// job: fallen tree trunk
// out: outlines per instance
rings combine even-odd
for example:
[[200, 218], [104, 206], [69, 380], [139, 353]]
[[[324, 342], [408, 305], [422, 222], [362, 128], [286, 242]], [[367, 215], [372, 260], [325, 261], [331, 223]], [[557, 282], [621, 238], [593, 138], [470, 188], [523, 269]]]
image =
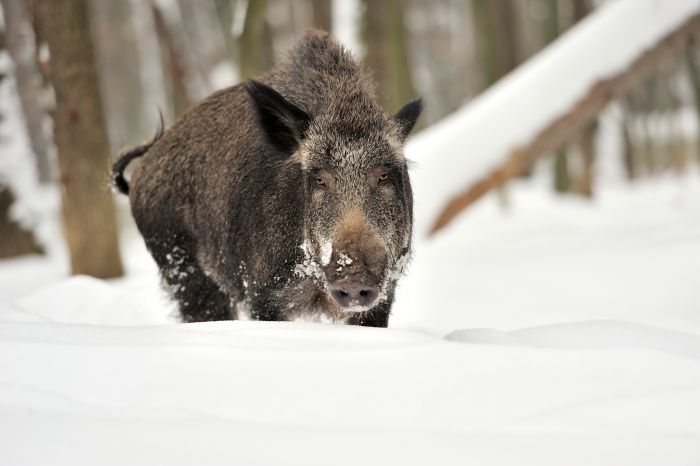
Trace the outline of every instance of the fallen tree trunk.
[[431, 235], [444, 227], [462, 211], [491, 190], [499, 187], [531, 166], [538, 157], [556, 148], [582, 131], [611, 100], [622, 95], [685, 47], [691, 39], [700, 35], [700, 13], [691, 18], [681, 27], [664, 38], [655, 46], [644, 53], [624, 72], [618, 75], [598, 82], [592, 86], [588, 93], [570, 109], [537, 134], [535, 138], [527, 145], [514, 149], [505, 161], [486, 176], [472, 185], [466, 190], [450, 200], [441, 212], [431, 228]]

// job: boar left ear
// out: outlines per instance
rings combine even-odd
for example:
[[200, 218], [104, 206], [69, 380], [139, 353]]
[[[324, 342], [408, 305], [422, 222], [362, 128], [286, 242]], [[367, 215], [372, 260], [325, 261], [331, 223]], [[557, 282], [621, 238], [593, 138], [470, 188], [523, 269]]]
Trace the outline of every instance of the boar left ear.
[[423, 108], [422, 99], [416, 99], [406, 104], [394, 115], [393, 119], [398, 123], [401, 133], [402, 138], [405, 140], [409, 135], [422, 111]]
[[250, 80], [243, 86], [253, 102], [257, 116], [257, 121], [267, 137], [270, 143], [283, 152], [289, 154], [294, 152], [305, 135], [310, 122], [310, 116], [303, 110], [290, 102], [272, 88], [255, 80]]

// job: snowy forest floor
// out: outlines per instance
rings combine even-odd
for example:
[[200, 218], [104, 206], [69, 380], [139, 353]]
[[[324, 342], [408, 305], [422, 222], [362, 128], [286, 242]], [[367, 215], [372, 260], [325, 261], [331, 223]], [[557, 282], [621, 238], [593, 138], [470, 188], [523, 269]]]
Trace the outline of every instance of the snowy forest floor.
[[495, 196], [475, 206], [432, 241], [417, 239], [415, 260], [401, 286], [389, 330], [306, 323], [219, 322], [202, 324], [177, 324], [159, 286], [155, 267], [134, 230], [125, 230], [123, 253], [129, 272], [122, 280], [104, 281], [83, 277], [68, 277], [64, 253], [0, 262], [0, 448], [3, 464], [299, 464], [388, 464], [687, 465], [700, 463], [700, 176], [693, 175], [601, 188], [593, 202], [571, 197], [555, 197], [537, 180], [512, 184], [509, 210], [500, 209]]

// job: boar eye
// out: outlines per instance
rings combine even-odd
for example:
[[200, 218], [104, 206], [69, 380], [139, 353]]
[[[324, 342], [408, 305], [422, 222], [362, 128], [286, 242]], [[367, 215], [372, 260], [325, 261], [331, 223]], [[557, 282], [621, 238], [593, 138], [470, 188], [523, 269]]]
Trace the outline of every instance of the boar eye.
[[389, 180], [391, 176], [391, 168], [386, 166], [380, 166], [373, 169], [370, 176], [370, 181], [372, 185], [376, 187], [386, 185]]
[[332, 183], [332, 177], [327, 173], [322, 171], [318, 171], [314, 176], [315, 181], [317, 189], [324, 190], [329, 190]]

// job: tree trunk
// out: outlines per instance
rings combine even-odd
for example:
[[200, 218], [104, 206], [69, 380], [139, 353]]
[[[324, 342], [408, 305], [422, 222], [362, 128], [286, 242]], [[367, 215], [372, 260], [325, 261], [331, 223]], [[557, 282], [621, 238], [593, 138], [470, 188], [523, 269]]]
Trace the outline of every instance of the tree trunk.
[[[686, 57], [686, 61], [690, 83], [694, 99], [695, 107], [697, 116], [696, 120], [700, 125], [700, 66], [698, 65], [697, 54], [697, 47], [695, 42], [690, 40], [685, 49]], [[699, 129], [697, 139], [697, 152], [698, 160], [700, 160], [700, 131]]]
[[[579, 146], [582, 157], [581, 172], [574, 178], [579, 180], [579, 191], [586, 197], [592, 197], [592, 178], [593, 174], [594, 146], [593, 141], [594, 131], [590, 125], [584, 129], [579, 138]], [[565, 144], [554, 153], [553, 174], [555, 191], [562, 193], [571, 191], [574, 187], [572, 181], [572, 170], [569, 151], [569, 144]], [[562, 23], [559, 0], [547, 0], [544, 4], [548, 10], [543, 26], [543, 44], [548, 44], [556, 40], [563, 31], [572, 25]], [[573, 13], [571, 19], [573, 25], [585, 17], [590, 12], [590, 6], [586, 0], [574, 0], [572, 6]]]
[[518, 36], [516, 28], [515, 12], [511, 0], [471, 0], [479, 61], [483, 76], [483, 88], [488, 87], [516, 67], [519, 63]]
[[248, 0], [248, 5], [242, 33], [239, 39], [239, 58], [241, 79], [246, 79], [254, 77], [260, 74], [269, 68], [272, 63], [272, 45], [270, 27], [266, 19], [267, 9], [267, 0]]
[[[579, 147], [583, 158], [582, 165], [579, 190], [581, 194], [589, 198], [593, 197], [594, 173], [595, 151], [595, 138], [597, 131], [597, 119], [582, 130], [579, 140]], [[573, 24], [577, 23], [587, 16], [592, 11], [592, 6], [589, 0], [573, 0]]]
[[244, 1], [242, 0], [215, 0], [215, 5], [222, 34], [224, 40], [225, 52], [226, 57], [230, 60], [234, 59], [236, 55], [236, 49], [235, 40], [232, 31], [236, 1]]
[[582, 159], [582, 166], [579, 181], [578, 192], [584, 196], [589, 198], [593, 197], [593, 189], [594, 175], [593, 170], [595, 158], [595, 138], [597, 127], [597, 121], [594, 121], [581, 132], [578, 143]]
[[562, 27], [560, 19], [559, 0], [546, 0], [544, 4], [547, 10], [547, 14], [545, 18], [542, 30], [543, 36], [543, 44], [546, 45], [556, 40], [562, 31]]
[[568, 149], [566, 144], [555, 151], [553, 160], [554, 190], [559, 193], [565, 193], [569, 191], [570, 187], [570, 175], [568, 155]]
[[410, 68], [408, 59], [406, 30], [403, 18], [403, 12], [400, 0], [388, 0], [384, 1], [364, 0], [363, 31], [363, 39], [367, 47], [366, 63], [373, 72], [379, 89], [379, 98], [387, 110], [395, 111], [416, 95], [412, 82]]
[[192, 100], [189, 95], [186, 84], [186, 72], [182, 61], [174, 45], [173, 39], [161, 12], [155, 1], [150, 2], [152, 10], [156, 31], [161, 47], [163, 57], [163, 61], [167, 64], [168, 73], [167, 74], [170, 78], [172, 94], [172, 101], [174, 118], [177, 118], [185, 112], [192, 104]]
[[623, 140], [623, 163], [628, 181], [634, 181], [639, 175], [638, 171], [637, 152], [632, 135], [631, 126], [631, 116], [630, 111], [626, 109], [623, 114], [621, 125], [621, 129]]
[[[210, 0], [206, 2], [198, 0], [177, 0], [180, 12], [180, 20], [175, 28], [175, 22], [169, 21], [169, 34], [182, 60], [189, 79], [190, 95], [198, 99], [206, 97], [216, 89], [212, 74], [216, 67], [226, 59], [226, 39], [220, 32], [218, 13], [216, 2]], [[174, 40], [176, 34], [181, 34], [181, 43], [189, 45], [185, 47], [177, 48], [178, 42]]]
[[[477, 53], [482, 74], [482, 90], [489, 87], [516, 67], [519, 63], [518, 36], [516, 28], [516, 21], [515, 12], [511, 0], [472, 0], [471, 3], [473, 16]], [[499, 202], [504, 207], [508, 205], [507, 193], [499, 186], [498, 191]], [[529, 176], [529, 172], [524, 174]]]
[[[552, 166], [553, 170], [552, 174], [554, 179], [553, 186], [555, 191], [559, 193], [565, 193], [571, 190], [571, 179], [569, 163], [569, 144], [564, 144], [552, 154], [554, 158]], [[559, 4], [558, 0], [546, 0], [543, 4], [547, 10], [547, 14], [543, 21], [542, 34], [542, 41], [544, 45], [554, 42], [560, 34], [562, 28], [560, 23]]]
[[592, 10], [593, 6], [590, 0], [573, 0], [573, 16], [574, 24], [586, 17]]
[[37, 67], [36, 54], [36, 44], [30, 14], [27, 10], [24, 0], [1, 0], [5, 20], [6, 34], [6, 47], [15, 65], [15, 72], [18, 92], [30, 140], [32, 151], [36, 158], [36, 164], [40, 183], [47, 183], [54, 179], [54, 162], [51, 157], [51, 150], [50, 132], [47, 125], [47, 118], [46, 109], [42, 107], [42, 96], [44, 92], [43, 79]]
[[64, 228], [69, 249], [73, 274], [86, 274], [102, 278], [115, 277], [124, 274], [119, 252], [114, 206], [107, 186], [110, 160], [101, 104], [98, 89], [96, 69], [88, 21], [87, 0], [37, 0], [36, 5], [36, 15], [49, 46], [51, 79], [56, 97], [56, 108], [54, 116], [54, 125], [62, 190]]
[[311, 3], [313, 15], [313, 27], [329, 32], [330, 32], [332, 27], [332, 0], [311, 0]]

